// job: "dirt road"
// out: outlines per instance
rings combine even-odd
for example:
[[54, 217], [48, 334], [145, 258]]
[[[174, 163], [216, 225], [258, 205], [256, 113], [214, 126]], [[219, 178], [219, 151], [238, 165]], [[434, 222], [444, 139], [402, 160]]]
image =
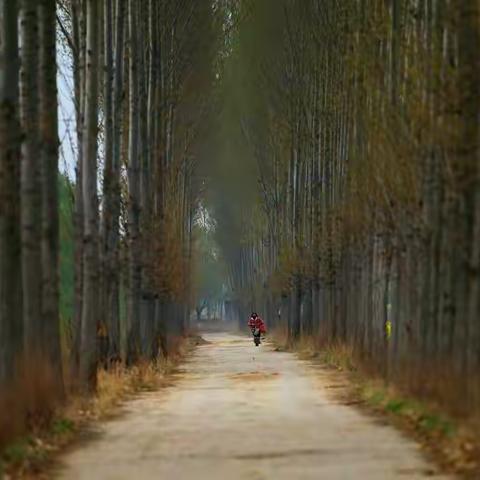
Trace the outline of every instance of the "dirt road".
[[126, 413], [119, 418], [101, 425], [94, 438], [65, 457], [58, 477], [65, 479], [96, 479], [241, 480], [350, 479], [369, 480], [447, 478], [433, 473], [433, 468], [422, 457], [418, 446], [390, 427], [382, 425], [357, 411], [354, 407], [339, 404], [328, 392], [327, 377], [320, 376], [290, 353], [274, 352], [268, 344], [256, 349], [250, 339], [226, 334], [210, 334], [205, 337], [211, 343], [199, 347], [181, 371], [177, 382], [166, 390], [147, 394], [126, 404]]

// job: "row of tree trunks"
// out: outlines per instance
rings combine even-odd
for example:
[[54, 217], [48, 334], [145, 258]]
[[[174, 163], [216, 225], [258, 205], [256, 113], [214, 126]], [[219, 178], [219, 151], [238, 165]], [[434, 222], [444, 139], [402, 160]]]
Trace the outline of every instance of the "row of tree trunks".
[[[0, 7], [0, 384], [13, 380], [17, 367], [46, 369], [52, 380], [52, 387], [61, 396], [63, 389], [62, 359], [66, 356], [60, 346], [70, 347], [70, 382], [85, 394], [95, 390], [99, 360], [105, 367], [121, 360], [130, 365], [144, 357], [154, 361], [174, 344], [166, 336], [186, 335], [193, 288], [191, 279], [195, 253], [194, 225], [203, 179], [196, 172], [212, 104], [216, 41], [221, 38], [224, 9], [214, 9], [208, 0], [163, 1], [105, 0], [1, 0]], [[60, 318], [59, 277], [59, 165], [57, 67], [71, 64], [72, 71], [77, 153], [74, 192], [74, 300], [72, 318]], [[65, 57], [57, 60], [57, 45]], [[70, 334], [68, 340], [60, 337], [64, 330]]]
[[[231, 266], [232, 299], [257, 309], [270, 302], [282, 311], [281, 319], [269, 319], [287, 332], [291, 341], [313, 333], [319, 342], [346, 342], [389, 379], [405, 380], [414, 389], [437, 398], [446, 398], [445, 377], [465, 394], [449, 402], [465, 410], [477, 404], [480, 393], [479, 362], [480, 275], [479, 182], [479, 60], [474, 51], [480, 36], [478, 1], [465, 1], [460, 9], [450, 1], [407, 0], [375, 1], [368, 4], [362, 0], [321, 0], [316, 2], [284, 1], [274, 12], [273, 1], [251, 6], [250, 21], [233, 34], [234, 54], [225, 74], [230, 89], [236, 92], [223, 118], [237, 137], [228, 141], [249, 144], [231, 155], [234, 161], [247, 163], [251, 182], [262, 188], [245, 199], [237, 194], [222, 195], [229, 200], [217, 213], [225, 255]], [[245, 212], [239, 216], [234, 205], [241, 201]], [[235, 181], [223, 190], [235, 190]]]
[[42, 194], [41, 211], [42, 230], [41, 235], [42, 303], [43, 342], [47, 350], [45, 354], [54, 370], [53, 375], [56, 380], [59, 391], [63, 393], [62, 356], [60, 342], [59, 303], [59, 236], [58, 159], [59, 155], [58, 146], [57, 86], [56, 82], [57, 70], [56, 39], [56, 0], [41, 0], [38, 5], [39, 13], [39, 36], [40, 40], [39, 65], [39, 88], [40, 158], [41, 166], [40, 177]]
[[[76, 317], [72, 330], [72, 371], [74, 378], [79, 365], [81, 384], [95, 387], [92, 377], [98, 355], [96, 343], [101, 342], [101, 360], [104, 365], [123, 359], [130, 366], [142, 357], [155, 359], [159, 353], [167, 353], [165, 315], [172, 315], [175, 324], [179, 323], [181, 333], [185, 333], [188, 314], [190, 266], [184, 257], [190, 255], [193, 239], [192, 224], [198, 198], [192, 178], [195, 166], [192, 150], [196, 145], [187, 141], [190, 132], [198, 128], [203, 97], [198, 93], [199, 100], [186, 91], [197, 56], [206, 54], [195, 42], [210, 25], [211, 11], [205, 2], [186, 1], [182, 6], [173, 3], [150, 0], [145, 9], [133, 0], [104, 0], [95, 6], [84, 0], [73, 0], [68, 3], [71, 19], [77, 117], [82, 126], [77, 132], [78, 152], [76, 210]], [[94, 138], [98, 141], [98, 125], [102, 126], [103, 148], [98, 151], [103, 152], [103, 181], [101, 212], [97, 206], [98, 159], [93, 163]], [[92, 8], [97, 8], [96, 38], [90, 24]], [[184, 108], [184, 119], [177, 121], [176, 109]], [[98, 67], [102, 60], [104, 68], [102, 74]]]
[[59, 291], [58, 286], [58, 147], [57, 118], [55, 1], [43, 0], [39, 2], [24, 0], [18, 1], [1, 1], [0, 6], [1, 37], [0, 88], [1, 115], [0, 198], [0, 383], [12, 381], [19, 365], [27, 369], [48, 372], [53, 392], [61, 398], [63, 387], [58, 306]]

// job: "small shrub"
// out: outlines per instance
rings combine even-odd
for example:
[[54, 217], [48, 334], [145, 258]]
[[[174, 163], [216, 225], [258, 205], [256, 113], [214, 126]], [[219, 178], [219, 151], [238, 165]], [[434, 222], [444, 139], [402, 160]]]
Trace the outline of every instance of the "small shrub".
[[378, 390], [368, 394], [363, 394], [367, 402], [368, 403], [373, 406], [378, 406], [382, 404], [384, 402], [385, 398], [385, 393], [382, 391]]
[[432, 432], [437, 431], [445, 435], [452, 435], [455, 430], [454, 426], [451, 422], [440, 416], [435, 414], [425, 413], [420, 417], [419, 421], [419, 425], [421, 429]]
[[72, 432], [75, 428], [74, 422], [70, 419], [66, 418], [58, 418], [53, 421], [51, 429], [52, 433], [56, 435], [64, 435]]
[[33, 443], [32, 439], [30, 437], [26, 437], [18, 440], [13, 443], [9, 445], [4, 449], [2, 457], [7, 463], [15, 465], [19, 465], [23, 464], [30, 454], [30, 450]]
[[395, 399], [388, 401], [386, 405], [385, 404], [385, 409], [390, 412], [395, 414], [399, 414], [406, 410], [406, 406], [407, 408], [407, 403], [405, 400], [401, 399]]

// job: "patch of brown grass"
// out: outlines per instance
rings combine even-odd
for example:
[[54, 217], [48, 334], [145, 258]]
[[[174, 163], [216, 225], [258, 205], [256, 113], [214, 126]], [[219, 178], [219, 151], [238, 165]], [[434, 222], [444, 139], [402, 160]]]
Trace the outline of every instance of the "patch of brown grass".
[[323, 343], [319, 338], [309, 335], [302, 335], [297, 340], [292, 341], [289, 336], [287, 327], [278, 327], [271, 331], [269, 336], [272, 340], [275, 346], [277, 351], [290, 351], [294, 352], [302, 359], [309, 359], [318, 358], [329, 365], [342, 370], [356, 370], [354, 351], [352, 347], [342, 342]]
[[75, 408], [79, 411], [81, 416], [85, 416], [97, 419], [105, 418], [115, 413], [118, 406], [125, 400], [139, 392], [156, 390], [164, 386], [167, 382], [167, 377], [175, 370], [177, 366], [195, 346], [199, 344], [201, 337], [190, 335], [186, 337], [174, 337], [169, 340], [169, 355], [158, 359], [156, 362], [140, 361], [135, 365], [126, 369], [121, 363], [108, 370], [99, 370], [98, 374], [97, 393], [91, 398], [77, 397], [70, 401], [70, 416], [75, 417]]
[[10, 386], [8, 390], [1, 393], [0, 400], [0, 451], [6, 446], [11, 439], [21, 434], [25, 427], [25, 416], [21, 407], [21, 402], [16, 400], [16, 387]]
[[480, 417], [474, 412], [469, 419], [455, 417], [448, 414], [436, 404], [424, 401], [407, 393], [396, 385], [392, 384], [386, 385], [384, 379], [362, 378], [356, 381], [355, 394], [369, 410], [389, 417], [395, 425], [414, 436], [444, 469], [461, 475], [467, 478], [480, 478], [480, 439], [478, 433], [480, 429]]
[[280, 330], [272, 333], [273, 340], [280, 350], [285, 349], [296, 352], [300, 359], [316, 359], [319, 364], [342, 372], [342, 382], [348, 386], [332, 393], [342, 402], [348, 397], [348, 404], [359, 404], [371, 412], [387, 417], [398, 427], [416, 438], [440, 466], [446, 470], [475, 480], [480, 477], [480, 412], [472, 408], [467, 415], [459, 408], [458, 390], [447, 371], [424, 367], [421, 372], [406, 365], [394, 372], [389, 372], [389, 382], [382, 375], [386, 370], [376, 363], [362, 358], [351, 345], [340, 342], [326, 343], [314, 338], [301, 338], [294, 342], [289, 342], [287, 332]]
[[269, 332], [269, 337], [273, 342], [276, 346], [277, 351], [286, 351], [291, 350], [291, 343], [289, 339], [289, 334], [288, 329], [285, 325], [280, 327], [276, 327]]
[[0, 399], [0, 467], [0, 479], [2, 471], [2, 459], [7, 474], [11, 478], [34, 478], [48, 466], [53, 454], [75, 440], [77, 432], [89, 424], [109, 417], [116, 414], [120, 405], [138, 392], [156, 390], [168, 383], [168, 377], [175, 369], [178, 364], [200, 341], [198, 336], [193, 335], [186, 338], [179, 337], [171, 342], [172, 349], [170, 354], [154, 363], [142, 361], [128, 369], [119, 363], [108, 370], [98, 370], [97, 393], [90, 397], [71, 394], [61, 403], [51, 395], [53, 391], [50, 373], [40, 368], [28, 370], [28, 375], [21, 375], [17, 381]]
[[[166, 376], [171, 370], [163, 366], [163, 362], [153, 363], [143, 361], [127, 369], [120, 363], [108, 370], [99, 369], [97, 379], [97, 390], [94, 396], [88, 397], [77, 395], [70, 396], [67, 404], [62, 413], [65, 417], [73, 419], [77, 425], [86, 421], [103, 419], [115, 414], [119, 406], [127, 399], [139, 392], [156, 390], [164, 385]], [[174, 365], [173, 360], [164, 363]]]
[[353, 346], [339, 342], [327, 344], [321, 352], [321, 359], [326, 363], [338, 369], [352, 372], [357, 370], [357, 361], [355, 356]]
[[27, 364], [23, 364], [18, 370], [18, 376], [8, 387], [4, 388], [0, 395], [0, 450], [7, 445], [10, 440], [27, 432], [35, 433], [42, 430], [49, 425], [54, 417], [56, 409], [61, 405], [62, 397], [57, 390], [53, 373], [46, 362], [38, 360]]

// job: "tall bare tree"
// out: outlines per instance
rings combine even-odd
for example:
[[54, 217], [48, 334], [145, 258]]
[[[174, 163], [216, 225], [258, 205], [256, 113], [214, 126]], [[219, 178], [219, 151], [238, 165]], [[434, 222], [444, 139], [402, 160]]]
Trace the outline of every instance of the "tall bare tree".
[[38, 2], [34, 0], [21, 0], [20, 6], [21, 67], [20, 78], [20, 116], [23, 135], [21, 171], [22, 270], [23, 278], [23, 306], [25, 337], [25, 348], [29, 355], [38, 356], [42, 355], [42, 341], [44, 337], [42, 318], [42, 270], [41, 251], [42, 185], [40, 180], [41, 170], [41, 159], [39, 155], [39, 108], [38, 85], [39, 55]]
[[71, 22], [70, 42], [74, 87], [73, 95], [75, 108], [76, 140], [77, 146], [77, 160], [75, 168], [74, 213], [74, 308], [72, 321], [70, 328], [70, 374], [73, 380], [78, 378], [81, 334], [82, 302], [83, 288], [83, 231], [84, 227], [83, 182], [83, 142], [82, 137], [85, 108], [85, 100], [86, 22], [86, 4], [84, 0], [72, 0], [68, 3]]
[[19, 106], [18, 91], [19, 69], [18, 36], [18, 5], [16, 1], [2, 0], [0, 4], [0, 385], [13, 378], [15, 362], [21, 352], [22, 336], [21, 262], [20, 239], [20, 163]]
[[94, 0], [86, 0], [86, 54], [85, 77], [85, 111], [82, 128], [82, 188], [84, 228], [83, 247], [83, 272], [80, 356], [80, 368], [79, 372], [82, 388], [92, 390], [96, 387], [97, 351], [97, 328], [99, 320], [99, 270], [97, 176], [98, 107], [100, 45], [99, 40], [99, 7], [101, 2]]
[[39, 42], [40, 46], [39, 83], [39, 106], [42, 196], [42, 277], [42, 318], [44, 334], [45, 352], [49, 362], [55, 371], [54, 379], [59, 392], [63, 392], [62, 357], [60, 343], [59, 292], [59, 254], [58, 157], [58, 120], [57, 113], [58, 107], [56, 77], [57, 73], [56, 42], [56, 0], [41, 0], [39, 7]]
[[105, 144], [104, 198], [102, 225], [104, 284], [104, 305], [108, 332], [109, 346], [109, 358], [120, 358], [120, 313], [119, 309], [120, 295], [119, 291], [120, 285], [119, 240], [120, 236], [119, 225], [121, 193], [120, 187], [122, 125], [124, 97], [124, 65], [125, 43], [124, 39], [126, 4], [126, 0], [117, 0], [113, 10], [113, 1], [105, 1], [105, 50], [113, 49], [113, 57], [105, 56], [106, 61], [104, 86], [107, 112], [108, 92], [111, 88], [111, 123], [106, 123]]
[[[103, 200], [100, 229], [101, 241], [101, 277], [100, 316], [104, 333], [104, 341], [109, 339], [108, 331], [111, 324], [109, 320], [111, 307], [115, 313], [115, 306], [111, 304], [112, 290], [115, 286], [111, 273], [113, 252], [109, 244], [114, 226], [112, 215], [113, 205], [112, 207], [113, 197], [112, 186], [115, 182], [115, 178], [113, 166], [113, 109], [112, 94], [114, 70], [113, 61], [113, 0], [104, 0], [103, 20], [104, 64], [103, 68], [104, 130], [104, 159], [103, 182]], [[108, 349], [108, 345], [104, 345], [103, 349]], [[109, 354], [107, 350], [103, 355]]]
[[139, 106], [139, 57], [141, 53], [138, 43], [139, 29], [139, 11], [137, 1], [129, 0], [128, 7], [129, 47], [129, 117], [128, 180], [129, 192], [128, 205], [129, 273], [128, 315], [127, 313], [128, 333], [127, 362], [131, 364], [136, 360], [139, 353], [139, 340], [141, 280], [140, 222], [141, 195], [140, 184], [140, 167], [139, 130], [140, 125]]

